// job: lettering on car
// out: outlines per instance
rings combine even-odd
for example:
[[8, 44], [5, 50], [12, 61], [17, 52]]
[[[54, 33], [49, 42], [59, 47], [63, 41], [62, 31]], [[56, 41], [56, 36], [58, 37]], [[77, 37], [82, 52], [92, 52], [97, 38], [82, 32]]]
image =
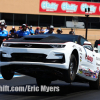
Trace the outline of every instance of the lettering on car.
[[87, 58], [88, 61], [93, 62], [93, 58], [92, 57], [88, 55]]

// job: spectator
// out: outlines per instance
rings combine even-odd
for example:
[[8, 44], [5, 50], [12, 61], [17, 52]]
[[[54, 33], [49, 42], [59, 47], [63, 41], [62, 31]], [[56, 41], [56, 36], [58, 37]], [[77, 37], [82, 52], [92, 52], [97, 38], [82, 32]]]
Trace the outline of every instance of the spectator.
[[57, 34], [61, 34], [62, 33], [62, 29], [60, 28], [57, 29]]
[[52, 31], [54, 31], [54, 27], [55, 26], [51, 25], [48, 32], [44, 33], [47, 34], [56, 34]]
[[10, 30], [9, 34], [13, 33], [16, 34], [16, 31], [14, 26], [13, 25], [12, 30]]
[[71, 32], [70, 30], [69, 34], [74, 35], [75, 35], [74, 30], [73, 32], [73, 28], [71, 28]]
[[7, 29], [7, 25], [5, 25], [5, 29]]
[[9, 36], [8, 34], [8, 41], [10, 39], [17, 38], [17, 35], [15, 31], [14, 33], [14, 30], [9, 31], [11, 32]]
[[8, 36], [8, 32], [9, 31], [5, 30], [4, 26], [5, 28], [5, 24], [3, 23], [1, 23], [0, 36], [4, 36], [7, 37]]
[[22, 30], [18, 31], [17, 30], [17, 35], [19, 38], [27, 35], [30, 35], [30, 33], [31, 32], [27, 31], [27, 27], [26, 24], [22, 24]]
[[30, 34], [33, 35], [34, 34], [34, 30], [32, 28], [32, 24], [29, 29]]
[[29, 26], [28, 28], [27, 24], [25, 24], [26, 26], [26, 31], [29, 31]]
[[4, 30], [8, 31], [7, 30], [7, 25], [5, 25]]
[[44, 34], [44, 31], [43, 27], [40, 27], [40, 31], [39, 32], [40, 34]]
[[22, 26], [20, 26], [18, 30], [18, 31], [22, 30]]
[[39, 27], [37, 27], [35, 31], [36, 36], [38, 33], [39, 35]]
[[49, 26], [46, 26], [48, 27], [44, 30], [45, 32], [43, 33], [47, 33], [49, 30]]
[[1, 23], [0, 36], [0, 45], [4, 39], [5, 40], [6, 40], [8, 35], [8, 31], [6, 30], [5, 30], [4, 26], [5, 28], [5, 24], [3, 23]]

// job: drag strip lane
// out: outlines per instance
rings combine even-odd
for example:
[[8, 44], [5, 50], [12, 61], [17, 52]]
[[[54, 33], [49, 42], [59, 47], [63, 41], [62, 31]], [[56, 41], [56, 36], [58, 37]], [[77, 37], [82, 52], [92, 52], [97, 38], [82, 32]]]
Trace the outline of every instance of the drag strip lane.
[[[90, 90], [89, 85], [86, 83], [76, 83], [76, 82], [71, 84], [71, 85], [68, 83], [66, 83], [62, 81], [53, 81], [50, 86], [58, 86], [60, 87], [60, 91], [58, 92], [0, 92], [0, 99], [3, 100], [34, 100], [32, 99], [37, 100], [90, 100], [88, 99], [95, 100], [100, 100], [100, 91], [96, 90]], [[36, 81], [36, 79], [32, 77], [26, 76], [22, 76], [24, 77], [16, 77], [11, 80], [8, 81], [3, 79], [1, 80], [0, 81], [0, 85], [9, 85], [10, 87], [13, 86], [23, 86], [25, 87], [27, 85], [33, 86], [33, 85], [37, 86]]]

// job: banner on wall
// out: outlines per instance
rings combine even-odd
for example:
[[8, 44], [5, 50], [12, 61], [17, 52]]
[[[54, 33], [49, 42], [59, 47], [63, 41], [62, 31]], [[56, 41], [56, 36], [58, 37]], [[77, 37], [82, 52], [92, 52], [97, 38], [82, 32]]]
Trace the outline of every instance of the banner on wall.
[[40, 0], [39, 11], [41, 12], [45, 12], [60, 13], [65, 13], [80, 14], [85, 14], [85, 8], [89, 9], [88, 8], [89, 6], [90, 10], [90, 14], [93, 15], [100, 15], [100, 3], [85, 2], [71, 1], [67, 1], [53, 0]]

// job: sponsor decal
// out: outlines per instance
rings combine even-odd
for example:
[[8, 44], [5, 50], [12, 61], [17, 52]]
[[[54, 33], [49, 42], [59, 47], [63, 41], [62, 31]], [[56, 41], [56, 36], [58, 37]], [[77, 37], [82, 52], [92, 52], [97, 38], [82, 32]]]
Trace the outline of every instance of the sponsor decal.
[[49, 1], [44, 1], [41, 3], [41, 7], [43, 10], [50, 11], [57, 11], [58, 7], [58, 4], [53, 2], [51, 3], [47, 2]]
[[80, 58], [81, 59], [82, 59], [81, 55]]
[[79, 54], [82, 55], [82, 53]]
[[80, 55], [80, 63], [82, 61], [82, 57]]
[[41, 12], [45, 12], [60, 13], [69, 13], [73, 14], [71, 13], [76, 14], [85, 14], [85, 8], [89, 9], [87, 8], [89, 7], [90, 8], [90, 12], [88, 12], [92, 15], [100, 15], [100, 3], [87, 2], [73, 1], [58, 0], [40, 0], [39, 11]]
[[80, 56], [80, 63], [82, 60], [82, 56]]
[[88, 12], [88, 8], [90, 8], [90, 13], [95, 13], [97, 8], [95, 5], [89, 5], [86, 3], [82, 3], [81, 6], [81, 11], [84, 12], [85, 12], [85, 8], [86, 8]]
[[62, 11], [71, 12], [76, 12], [78, 7], [78, 5], [74, 4], [70, 4], [67, 2], [63, 2], [61, 5], [61, 7]]
[[99, 72], [98, 68], [96, 71], [92, 71], [92, 70], [88, 68], [84, 68], [83, 66], [83, 68], [79, 66], [80, 69], [79, 69], [78, 73], [81, 74], [82, 74], [89, 77], [93, 78], [97, 78], [99, 73]]
[[99, 71], [99, 67], [97, 67], [98, 72]]
[[99, 13], [100, 11], [100, 5], [99, 7]]
[[88, 61], [93, 62], [93, 57], [92, 57], [88, 55], [87, 58]]

